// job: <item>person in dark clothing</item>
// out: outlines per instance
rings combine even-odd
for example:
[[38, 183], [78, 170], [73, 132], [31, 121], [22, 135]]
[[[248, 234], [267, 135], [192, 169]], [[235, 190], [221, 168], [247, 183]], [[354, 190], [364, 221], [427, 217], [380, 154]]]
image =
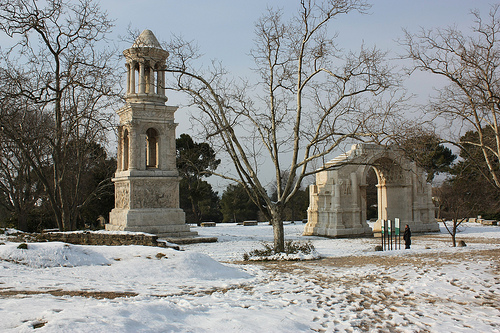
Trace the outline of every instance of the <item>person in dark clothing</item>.
[[410, 249], [411, 241], [411, 232], [410, 228], [408, 224], [406, 224], [404, 232], [403, 238], [405, 242], [405, 247], [406, 249]]

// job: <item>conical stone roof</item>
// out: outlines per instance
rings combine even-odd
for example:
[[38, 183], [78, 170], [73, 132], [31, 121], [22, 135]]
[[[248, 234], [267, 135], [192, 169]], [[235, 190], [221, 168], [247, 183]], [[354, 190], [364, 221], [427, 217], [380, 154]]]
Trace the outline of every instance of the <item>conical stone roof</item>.
[[151, 30], [146, 29], [139, 35], [132, 46], [132, 48], [146, 47], [151, 48], [155, 48], [162, 49], [161, 45], [160, 44], [155, 36]]

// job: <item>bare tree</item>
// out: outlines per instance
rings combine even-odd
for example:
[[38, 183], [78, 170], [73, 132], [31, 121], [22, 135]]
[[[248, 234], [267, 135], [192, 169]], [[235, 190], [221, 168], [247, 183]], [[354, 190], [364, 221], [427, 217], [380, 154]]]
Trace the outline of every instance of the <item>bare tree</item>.
[[16, 228], [21, 230], [28, 231], [28, 216], [35, 208], [36, 203], [40, 199], [42, 194], [37, 185], [36, 177], [29, 163], [24, 159], [23, 155], [11, 141], [7, 138], [0, 136], [0, 205], [4, 207], [11, 215], [11, 221], [17, 220]]
[[[2, 132], [22, 153], [24, 159], [28, 162], [42, 184], [60, 230], [70, 230], [75, 228], [75, 195], [81, 185], [82, 170], [69, 170], [72, 163], [89, 154], [88, 150], [93, 148], [95, 142], [102, 143], [106, 138], [106, 129], [110, 127], [112, 114], [105, 111], [114, 103], [115, 65], [112, 61], [114, 50], [107, 49], [105, 37], [112, 25], [106, 14], [91, 0], [83, 0], [76, 2], [65, 0], [50, 0], [42, 2], [30, 0], [26, 1], [3, 1], [0, 5], [0, 31], [14, 39], [15, 45], [0, 55], [1, 77], [0, 101], [2, 106], [0, 122]], [[34, 121], [40, 120], [47, 130], [32, 133], [23, 121], [27, 119]], [[38, 149], [33, 149], [33, 144], [50, 149], [48, 154], [38, 155]], [[71, 171], [72, 182], [65, 181]]]
[[476, 209], [476, 202], [477, 198], [471, 198], [467, 193], [467, 186], [459, 179], [444, 182], [440, 187], [436, 189], [436, 194], [438, 205], [438, 217], [443, 220], [444, 225], [449, 234], [451, 235], [453, 247], [456, 247], [456, 237], [458, 230], [462, 223], [467, 221], [468, 216]]
[[[500, 34], [499, 5], [493, 5], [487, 18], [483, 19], [477, 11], [472, 12], [474, 19], [474, 26], [470, 35], [451, 27], [446, 29], [422, 30], [418, 33], [405, 32], [406, 36], [402, 44], [406, 46], [407, 53], [404, 57], [414, 60], [414, 69], [430, 72], [446, 79], [449, 84], [441, 90], [438, 97], [434, 99], [431, 108], [432, 116], [450, 121], [449, 129], [470, 130], [477, 132], [479, 136], [474, 140], [459, 140], [463, 133], [456, 133], [456, 139], [450, 138], [451, 142], [459, 147], [463, 153], [467, 154], [470, 149], [480, 149], [482, 161], [478, 161], [478, 165], [488, 165], [484, 177], [500, 190], [500, 171], [497, 166], [500, 158], [500, 125], [499, 121], [500, 111], [500, 42], [498, 38]], [[487, 135], [490, 131], [494, 135]]]
[[[264, 209], [273, 224], [275, 252], [284, 251], [283, 212], [285, 205], [299, 189], [304, 178], [319, 171], [313, 166], [323, 165], [327, 156], [350, 140], [368, 138], [367, 124], [386, 118], [370, 99], [390, 89], [396, 81], [384, 61], [385, 53], [375, 48], [369, 49], [362, 47], [358, 53], [343, 53], [336, 43], [336, 36], [331, 36], [329, 25], [337, 16], [354, 11], [363, 13], [370, 7], [364, 0], [330, 1], [301, 0], [298, 14], [287, 20], [281, 10], [269, 9], [257, 22], [255, 28], [255, 47], [251, 52], [259, 79], [253, 86], [248, 83], [239, 84], [228, 78], [227, 73], [217, 61], [207, 70], [201, 70], [195, 62], [200, 56], [192, 43], [176, 38], [166, 47], [170, 53], [167, 71], [173, 74], [174, 80], [168, 88], [186, 92], [192, 99], [192, 103], [202, 112], [195, 117], [204, 128], [206, 138], [211, 141], [212, 147], [220, 147], [233, 161], [236, 175], [220, 174], [218, 175], [236, 181], [244, 186], [254, 202]], [[271, 166], [274, 173], [277, 192], [275, 201], [267, 192], [262, 171]]]
[[21, 230], [28, 231], [28, 215], [35, 209], [35, 203], [39, 203], [44, 197], [43, 192], [40, 188], [37, 173], [26, 156], [26, 149], [19, 147], [21, 143], [29, 147], [32, 158], [36, 159], [39, 166], [39, 172], [46, 172], [50, 165], [50, 148], [45, 144], [44, 140], [52, 124], [51, 118], [37, 110], [38, 106], [31, 103], [21, 96], [14, 98], [6, 98], [9, 94], [14, 94], [14, 84], [6, 70], [0, 69], [0, 93], [2, 97], [0, 107], [0, 191], [3, 195], [3, 205], [17, 220], [17, 227]]

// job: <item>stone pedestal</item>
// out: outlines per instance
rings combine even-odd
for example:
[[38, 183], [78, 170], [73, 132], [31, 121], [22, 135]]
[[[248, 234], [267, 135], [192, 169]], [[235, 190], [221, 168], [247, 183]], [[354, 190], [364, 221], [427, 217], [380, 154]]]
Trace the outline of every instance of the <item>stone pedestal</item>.
[[191, 232], [189, 227], [185, 222], [185, 213], [179, 207], [179, 199], [178, 180], [176, 176], [170, 177], [154, 175], [154, 173], [148, 177], [147, 174], [152, 172], [145, 171], [134, 177], [134, 172], [127, 172], [117, 173], [117, 177], [112, 180], [115, 182], [115, 207], [110, 214], [110, 223], [106, 227], [107, 230], [117, 230], [124, 231], [145, 232], [155, 234], [161, 237], [185, 237], [198, 235], [194, 232]]
[[120, 118], [117, 161], [117, 171], [113, 180], [115, 187], [115, 207], [110, 214], [110, 223], [106, 225], [106, 230], [144, 232], [170, 238], [196, 236], [197, 232], [191, 232], [189, 227], [185, 222], [185, 214], [179, 207], [179, 179], [176, 163], [175, 130], [174, 113], [178, 107], [165, 105], [166, 101], [164, 82], [164, 66], [169, 53], [163, 50], [151, 31], [145, 30], [137, 39], [132, 47], [123, 52], [127, 61], [127, 86], [126, 105], [116, 112]]

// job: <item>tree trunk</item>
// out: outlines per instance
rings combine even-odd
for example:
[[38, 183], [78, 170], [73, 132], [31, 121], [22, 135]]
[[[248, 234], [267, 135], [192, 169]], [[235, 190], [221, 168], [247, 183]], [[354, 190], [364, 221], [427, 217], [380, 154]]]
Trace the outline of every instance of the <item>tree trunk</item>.
[[[59, 230], [60, 231], [64, 231], [64, 226], [63, 222], [62, 215], [60, 212], [60, 210], [53, 201], [54, 200], [50, 200], [52, 211], [53, 211], [57, 226]], [[52, 199], [54, 199], [53, 197]]]
[[59, 200], [59, 204], [61, 208], [61, 220], [63, 228], [62, 232], [63, 231], [71, 231], [71, 227], [70, 222], [68, 217], [69, 217], [66, 211], [66, 206], [62, 197], [60, 197]]
[[202, 214], [201, 210], [199, 206], [199, 199], [195, 199], [194, 201], [193, 199], [193, 212], [198, 226], [201, 226], [202, 220]]
[[282, 214], [283, 208], [279, 205], [273, 208], [270, 213], [273, 227], [274, 241], [274, 249], [276, 253], [285, 252], [284, 239], [284, 230]]
[[31, 231], [29, 230], [28, 229], [28, 220], [26, 211], [22, 209], [21, 209], [17, 212], [18, 216], [18, 229], [22, 231]]
[[457, 225], [457, 221], [455, 220], [453, 220], [453, 227], [451, 237], [452, 235], [452, 241], [453, 247], [456, 247], [456, 235]]

